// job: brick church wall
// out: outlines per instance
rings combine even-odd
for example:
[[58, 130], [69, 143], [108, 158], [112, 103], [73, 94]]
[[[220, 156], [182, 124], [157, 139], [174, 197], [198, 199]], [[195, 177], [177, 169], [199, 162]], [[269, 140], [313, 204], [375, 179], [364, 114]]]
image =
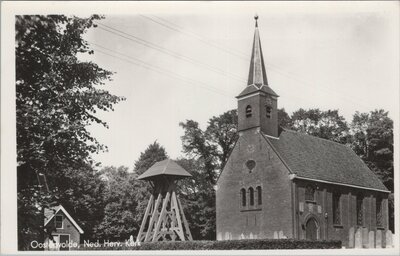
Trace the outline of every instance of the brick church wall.
[[[289, 178], [289, 172], [283, 164], [265, 139], [259, 133], [257, 129], [252, 129], [242, 132], [220, 177], [217, 184], [216, 210], [217, 212], [217, 239], [222, 240], [248, 238], [274, 238], [275, 235], [280, 233], [289, 238], [293, 237], [293, 220], [291, 186], [292, 182]], [[262, 187], [262, 205], [257, 206], [257, 196], [255, 196], [255, 206], [250, 206], [242, 207], [240, 189], [244, 188], [247, 192], [249, 187], [253, 187], [256, 190], [257, 185]], [[246, 165], [247, 160], [254, 160], [256, 164], [255, 168], [250, 172]], [[247, 193], [247, 206], [250, 201]]]
[[[295, 208], [296, 237], [302, 239], [306, 239], [305, 228], [307, 219], [311, 216], [316, 219], [320, 227], [320, 239], [324, 240], [341, 240], [343, 246], [348, 247], [349, 239], [349, 231], [351, 227], [364, 227], [374, 231], [378, 229], [384, 230], [388, 230], [388, 210], [387, 193], [344, 186], [316, 182], [304, 180], [295, 180], [295, 189], [296, 193]], [[333, 196], [335, 192], [340, 194], [341, 223], [338, 225], [334, 224], [333, 215]], [[358, 195], [364, 196], [363, 203], [363, 226], [357, 226], [356, 197]], [[383, 225], [377, 228], [376, 221], [376, 197], [382, 198], [383, 202]], [[305, 199], [305, 190], [308, 185], [315, 187], [315, 202], [307, 202]]]

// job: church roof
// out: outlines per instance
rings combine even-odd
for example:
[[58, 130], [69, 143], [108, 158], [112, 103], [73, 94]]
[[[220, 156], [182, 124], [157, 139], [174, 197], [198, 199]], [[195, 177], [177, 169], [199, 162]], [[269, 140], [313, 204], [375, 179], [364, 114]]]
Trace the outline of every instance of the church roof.
[[248, 95], [252, 94], [256, 92], [261, 92], [278, 97], [278, 96], [270, 87], [266, 86], [262, 86], [259, 88], [255, 86], [251, 85], [252, 86], [248, 86], [235, 98], [240, 98], [245, 96]]
[[238, 98], [258, 91], [267, 93], [274, 96], [278, 96], [268, 85], [267, 77], [265, 67], [261, 45], [260, 37], [259, 33], [257, 20], [259, 16], [255, 16], [256, 23], [255, 24], [255, 30], [251, 58], [247, 86], [237, 97]]
[[324, 139], [305, 134], [283, 129], [279, 136], [279, 139], [263, 136], [273, 147], [283, 161], [296, 176], [300, 178], [305, 178], [350, 185], [379, 190], [389, 191], [380, 180], [354, 152], [348, 146]]
[[166, 159], [155, 163], [151, 167], [138, 177], [139, 180], [149, 180], [156, 176], [168, 175], [177, 177], [182, 178], [189, 177], [193, 176], [171, 159]]
[[256, 23], [255, 24], [255, 31], [254, 35], [252, 53], [251, 57], [249, 73], [248, 80], [248, 85], [252, 85], [253, 84], [257, 86], [257, 87], [261, 87], [263, 85], [268, 85], [267, 77], [266, 74], [264, 61], [262, 51], [260, 37], [258, 28], [258, 24], [257, 22], [258, 16], [255, 16]]

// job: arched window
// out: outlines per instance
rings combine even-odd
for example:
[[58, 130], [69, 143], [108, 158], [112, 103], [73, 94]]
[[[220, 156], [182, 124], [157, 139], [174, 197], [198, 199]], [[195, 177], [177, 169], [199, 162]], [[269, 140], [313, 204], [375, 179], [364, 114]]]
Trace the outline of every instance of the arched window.
[[336, 192], [334, 193], [333, 194], [332, 202], [333, 214], [333, 224], [336, 225], [340, 225], [341, 223], [341, 213], [340, 196], [341, 196], [340, 193]]
[[377, 199], [376, 197], [376, 223], [377, 227], [382, 227], [383, 225], [383, 215], [382, 211], [383, 207], [383, 202], [382, 198], [378, 197]]
[[314, 187], [313, 187], [310, 185], [309, 184], [306, 188], [305, 193], [305, 200], [308, 201], [314, 201], [314, 197], [315, 191]]
[[252, 116], [252, 108], [249, 104], [246, 108], [246, 116], [247, 118]]
[[262, 203], [262, 190], [261, 186], [257, 186], [256, 191], [257, 189], [257, 199], [258, 205], [261, 205]]
[[249, 192], [249, 205], [252, 206], [254, 205], [254, 190], [251, 186], [248, 190]]
[[357, 225], [359, 226], [363, 226], [363, 196], [361, 195], [357, 195], [356, 204], [357, 221]]
[[266, 109], [266, 116], [267, 118], [271, 118], [272, 107], [271, 106], [267, 106]]
[[245, 205], [246, 207], [246, 191], [243, 187], [241, 190], [241, 194], [240, 192], [241, 196], [241, 200], [243, 208]]

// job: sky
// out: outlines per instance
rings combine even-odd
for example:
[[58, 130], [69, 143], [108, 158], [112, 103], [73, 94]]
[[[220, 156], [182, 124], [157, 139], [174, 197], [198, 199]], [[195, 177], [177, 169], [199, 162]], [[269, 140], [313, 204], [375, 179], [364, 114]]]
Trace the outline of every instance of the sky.
[[388, 111], [391, 118], [397, 118], [399, 114], [398, 100], [399, 96], [399, 2], [285, 2], [255, 2], [251, 3], [237, 2], [202, 2], [180, 3], [168, 2], [156, 4], [136, 3], [105, 14], [105, 19], [101, 20], [97, 28], [90, 29], [85, 36], [96, 54], [89, 56], [79, 56], [83, 60], [89, 60], [108, 70], [115, 72], [113, 79], [101, 87], [116, 95], [123, 96], [127, 99], [116, 105], [113, 112], [98, 113], [99, 117], [108, 123], [109, 129], [96, 125], [89, 127], [92, 135], [109, 148], [108, 152], [93, 155], [95, 160], [102, 162], [102, 166], [112, 165], [117, 166], [124, 165], [132, 169], [135, 162], [148, 145], [157, 140], [164, 147], [171, 158], [183, 156], [181, 142], [183, 130], [178, 124], [189, 119], [196, 120], [203, 129], [211, 117], [237, 107], [235, 97], [246, 87], [254, 29], [254, 15], [257, 14], [262, 47], [270, 87], [279, 95], [278, 108], [284, 108], [289, 114], [300, 108], [336, 109], [350, 122], [355, 111], [366, 112], [381, 108]]

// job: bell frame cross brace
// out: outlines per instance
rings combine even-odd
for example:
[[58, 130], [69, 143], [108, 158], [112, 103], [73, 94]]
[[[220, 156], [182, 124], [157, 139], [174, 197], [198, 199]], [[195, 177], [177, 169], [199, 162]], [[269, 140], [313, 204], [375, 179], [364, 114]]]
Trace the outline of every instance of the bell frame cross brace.
[[[176, 180], [182, 178], [188, 177], [190, 174], [185, 171], [185, 175], [169, 175], [161, 174], [144, 177], [147, 172], [151, 170], [152, 167], [137, 179], [140, 179], [149, 181], [153, 189], [153, 193], [150, 197], [141, 225], [136, 241], [141, 242], [172, 241], [181, 240], [181, 241], [192, 240], [192, 237], [187, 220], [184, 214], [181, 202], [176, 194]], [[174, 163], [177, 167], [183, 168]]]

